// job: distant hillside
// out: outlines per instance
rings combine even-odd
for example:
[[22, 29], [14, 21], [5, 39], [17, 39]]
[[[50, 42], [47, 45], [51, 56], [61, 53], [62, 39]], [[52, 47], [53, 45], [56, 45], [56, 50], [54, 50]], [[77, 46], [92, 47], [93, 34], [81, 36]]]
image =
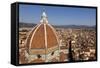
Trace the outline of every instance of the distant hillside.
[[19, 23], [19, 27], [33, 27], [37, 24], [32, 23]]
[[76, 29], [84, 28], [95, 29], [97, 27], [93, 26], [81, 25], [58, 25], [60, 26], [54, 25], [54, 27], [59, 28], [78, 28]]
[[[80, 28], [84, 28], [87, 29], [85, 28], [95, 29], [96, 27], [97, 26], [93, 26], [81, 25], [52, 25], [56, 28], [78, 28], [76, 29]], [[33, 27], [37, 24], [32, 23], [19, 23], [19, 27]]]

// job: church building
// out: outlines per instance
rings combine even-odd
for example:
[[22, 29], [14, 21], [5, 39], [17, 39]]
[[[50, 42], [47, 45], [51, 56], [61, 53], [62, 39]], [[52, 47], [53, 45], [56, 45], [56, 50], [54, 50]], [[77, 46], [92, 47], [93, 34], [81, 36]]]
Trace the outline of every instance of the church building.
[[48, 18], [44, 10], [41, 17], [40, 23], [35, 26], [30, 32], [27, 38], [25, 43], [26, 49], [26, 55], [25, 56], [27, 57], [28, 63], [35, 63], [50, 62], [58, 62], [60, 60], [59, 57], [60, 55], [59, 50], [60, 46], [59, 48], [59, 42], [56, 32], [56, 30], [52, 27], [53, 26], [48, 23]]

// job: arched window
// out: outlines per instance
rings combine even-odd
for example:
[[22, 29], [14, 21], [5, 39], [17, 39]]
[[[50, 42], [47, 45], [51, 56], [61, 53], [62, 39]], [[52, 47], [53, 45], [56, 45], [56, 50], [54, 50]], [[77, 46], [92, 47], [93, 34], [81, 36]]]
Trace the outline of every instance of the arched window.
[[39, 54], [36, 56], [39, 58], [41, 58], [41, 55]]
[[54, 51], [50, 54], [53, 56], [54, 55]]

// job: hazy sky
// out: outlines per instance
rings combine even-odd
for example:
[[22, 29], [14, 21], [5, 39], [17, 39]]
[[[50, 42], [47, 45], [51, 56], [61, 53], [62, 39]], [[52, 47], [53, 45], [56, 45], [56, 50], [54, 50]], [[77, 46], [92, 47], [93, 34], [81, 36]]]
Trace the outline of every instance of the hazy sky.
[[59, 25], [87, 25], [91, 26], [96, 24], [96, 9], [92, 8], [85, 8], [71, 7], [61, 7], [53, 6], [55, 7], [51, 6], [47, 6], [35, 5], [26, 5], [20, 4], [19, 9], [19, 20], [20, 22], [29, 23], [39, 23], [40, 21], [41, 16], [43, 11], [43, 8], [45, 8], [46, 13], [48, 17], [48, 20], [50, 24]]

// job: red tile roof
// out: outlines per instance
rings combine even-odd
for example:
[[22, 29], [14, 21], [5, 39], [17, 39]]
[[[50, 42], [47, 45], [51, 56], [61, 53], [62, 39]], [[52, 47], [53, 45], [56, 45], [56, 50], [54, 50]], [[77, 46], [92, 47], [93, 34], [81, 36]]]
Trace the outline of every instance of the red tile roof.
[[[44, 49], [45, 50], [46, 48], [48, 49], [60, 45], [58, 44], [57, 37], [56, 37], [56, 32], [54, 31], [54, 28], [51, 26], [47, 24], [44, 24], [44, 23], [40, 24], [34, 28], [31, 32], [30, 35], [28, 37], [26, 42], [27, 50], [32, 49], [33, 51], [31, 53], [33, 52], [34, 55], [34, 52], [33, 52], [34, 51], [34, 49]], [[46, 45], [46, 43], [48, 44]], [[47, 30], [45, 31], [45, 30]], [[46, 29], [45, 29], [46, 28]], [[46, 33], [45, 33], [46, 32]], [[36, 52], [36, 51], [35, 52]], [[41, 52], [42, 52], [42, 51]], [[39, 53], [40, 53], [40, 52]]]

